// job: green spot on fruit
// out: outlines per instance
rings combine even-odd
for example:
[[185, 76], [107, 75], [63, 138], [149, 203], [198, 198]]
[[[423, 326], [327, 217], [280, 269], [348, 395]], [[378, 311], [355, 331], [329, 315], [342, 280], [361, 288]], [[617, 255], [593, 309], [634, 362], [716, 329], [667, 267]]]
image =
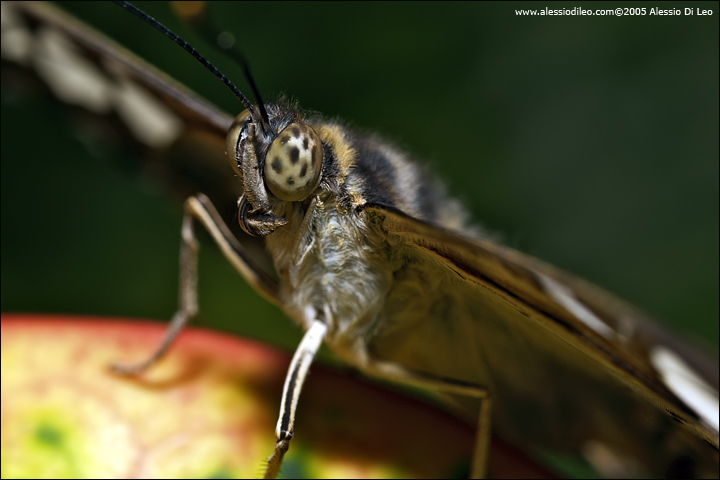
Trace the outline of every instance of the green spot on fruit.
[[281, 475], [284, 478], [312, 478], [309, 474], [302, 458], [302, 455], [287, 456], [282, 466]]
[[64, 436], [61, 431], [51, 424], [45, 423], [41, 423], [38, 427], [35, 432], [35, 437], [39, 442], [48, 446], [57, 447], [62, 445], [64, 438]]
[[206, 478], [213, 479], [226, 479], [235, 478], [233, 474], [228, 470], [224, 468], [220, 468], [212, 473]]

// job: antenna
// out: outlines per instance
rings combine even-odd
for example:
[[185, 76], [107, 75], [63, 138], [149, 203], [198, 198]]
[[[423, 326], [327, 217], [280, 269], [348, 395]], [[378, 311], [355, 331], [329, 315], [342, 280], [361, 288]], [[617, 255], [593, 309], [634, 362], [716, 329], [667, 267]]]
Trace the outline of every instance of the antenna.
[[[254, 119], [258, 120], [261, 125], [269, 125], [264, 107], [262, 109], [264, 115], [258, 116], [256, 109], [252, 104], [236, 86], [221, 72], [202, 55], [185, 41], [172, 31], [143, 11], [127, 2], [121, 1], [115, 1], [115, 3], [143, 20], [155, 28], [173, 41], [189, 53], [207, 69], [225, 84], [250, 112]], [[249, 74], [249, 69], [246, 62], [242, 65], [247, 76]], [[251, 86], [255, 92], [254, 82], [248, 77]]]
[[[256, 104], [264, 121], [269, 124], [268, 118], [264, 103], [258, 88], [251, 73], [249, 64], [243, 52], [235, 46], [234, 37], [223, 29], [218, 26], [206, 13], [205, 2], [173, 2], [172, 5], [175, 11], [192, 25], [206, 42], [214, 45], [237, 62], [242, 69], [245, 77], [252, 90], [256, 100]], [[232, 40], [227, 44], [227, 36], [232, 37]]]

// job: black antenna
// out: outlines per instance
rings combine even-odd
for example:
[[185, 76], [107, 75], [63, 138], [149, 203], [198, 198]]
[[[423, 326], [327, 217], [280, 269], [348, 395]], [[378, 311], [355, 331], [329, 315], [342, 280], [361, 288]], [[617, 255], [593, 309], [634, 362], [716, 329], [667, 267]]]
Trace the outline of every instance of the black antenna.
[[226, 45], [220, 42], [220, 35], [226, 31], [220, 28], [206, 13], [206, 8], [185, 8], [183, 3], [175, 3], [173, 6], [177, 13], [186, 19], [197, 31], [205, 41], [216, 46], [238, 63], [241, 68], [246, 79], [252, 90], [256, 100], [256, 105], [260, 112], [261, 117], [269, 126], [269, 121], [263, 100], [251, 73], [249, 63], [241, 50], [235, 47], [234, 37], [232, 43]]
[[[254, 118], [258, 118], [256, 110], [252, 104], [232, 82], [203, 56], [175, 33], [141, 10], [127, 2], [121, 1], [113, 2], [142, 19], [169, 38], [189, 53], [226, 85], [251, 113]], [[260, 117], [261, 123], [265, 118]]]

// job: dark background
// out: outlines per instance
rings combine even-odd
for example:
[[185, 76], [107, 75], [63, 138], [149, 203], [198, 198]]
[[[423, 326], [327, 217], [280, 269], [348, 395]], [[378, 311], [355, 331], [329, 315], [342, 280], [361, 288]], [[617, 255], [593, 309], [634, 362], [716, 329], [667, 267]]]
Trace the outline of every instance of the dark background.
[[[403, 3], [247, 3], [210, 6], [218, 23], [235, 32], [267, 99], [284, 92], [298, 99], [302, 106], [380, 132], [430, 164], [485, 227], [502, 234], [506, 242], [607, 288], [716, 351], [718, 340], [718, 3], [705, 3], [714, 16], [516, 17], [516, 8], [540, 8], [541, 4]], [[56, 102], [16, 93], [2, 85], [2, 310], [93, 314], [168, 319], [175, 310], [180, 219], [180, 206], [147, 178], [126, 174], [101, 146], [89, 144]], [[245, 284], [209, 242], [204, 242], [200, 262], [201, 325], [269, 341], [293, 349], [301, 332]], [[234, 115], [241, 106], [207, 71], [152, 29], [108, 3], [80, 3], [67, 8]], [[163, 5], [141, 5], [203, 51], [210, 50]], [[212, 50], [209, 56], [250, 95], [238, 69]], [[617, 4], [561, 3], [553, 7], [616, 8]], [[685, 8], [689, 3], [637, 3], [639, 7]]]

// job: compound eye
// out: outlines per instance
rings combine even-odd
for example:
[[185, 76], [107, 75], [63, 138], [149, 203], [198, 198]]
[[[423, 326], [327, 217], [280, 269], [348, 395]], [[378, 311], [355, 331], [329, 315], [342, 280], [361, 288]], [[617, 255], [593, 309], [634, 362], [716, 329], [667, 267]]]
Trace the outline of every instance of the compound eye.
[[281, 200], [290, 201], [301, 201], [308, 197], [317, 187], [321, 180], [323, 152], [321, 141], [315, 131], [310, 127], [302, 123], [292, 123], [281, 132], [272, 143], [266, 156], [264, 172], [266, 183], [272, 194]]
[[240, 144], [239, 146], [241, 132], [250, 114], [248, 110], [245, 110], [235, 118], [230, 128], [226, 137], [226, 153], [229, 163], [232, 168], [241, 179], [243, 175], [240, 168], [239, 153]]

